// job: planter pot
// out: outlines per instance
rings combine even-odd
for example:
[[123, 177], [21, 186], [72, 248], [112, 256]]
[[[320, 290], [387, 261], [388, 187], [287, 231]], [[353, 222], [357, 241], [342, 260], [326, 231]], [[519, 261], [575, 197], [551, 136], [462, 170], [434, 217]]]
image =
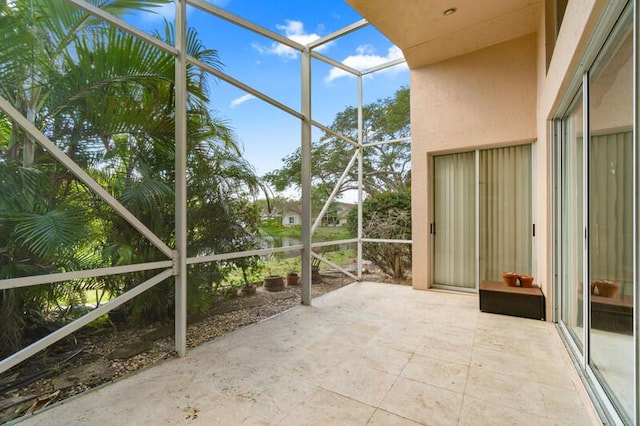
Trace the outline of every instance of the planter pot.
[[533, 283], [534, 277], [529, 275], [521, 275], [520, 274], [519, 279], [521, 286], [525, 288], [529, 288], [533, 287]]
[[596, 280], [595, 283], [599, 296], [604, 297], [613, 297], [619, 292], [620, 284], [616, 282], [607, 280]]
[[249, 284], [241, 287], [240, 291], [241, 295], [246, 296], [250, 296], [255, 294], [257, 286], [254, 284]]
[[518, 274], [511, 272], [506, 272], [502, 274], [502, 278], [505, 285], [512, 287], [515, 287], [517, 284], [517, 280], [519, 276]]
[[288, 274], [286, 277], [286, 285], [289, 286], [294, 286], [298, 285], [299, 276], [296, 274]]
[[118, 328], [123, 327], [127, 322], [127, 314], [123, 308], [119, 307], [108, 312], [108, 317], [111, 322]]
[[266, 291], [273, 292], [282, 291], [284, 288], [284, 280], [282, 276], [270, 276], [264, 278], [264, 288]]

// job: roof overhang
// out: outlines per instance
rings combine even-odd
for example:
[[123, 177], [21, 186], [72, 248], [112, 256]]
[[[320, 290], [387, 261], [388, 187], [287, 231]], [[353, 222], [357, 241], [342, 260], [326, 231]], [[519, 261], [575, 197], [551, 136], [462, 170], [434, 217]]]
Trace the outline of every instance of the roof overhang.
[[[406, 0], [400, 1], [378, 0], [345, 0], [357, 11], [402, 50], [409, 66], [415, 68], [444, 60], [529, 34], [536, 32], [540, 24], [540, 16], [543, 0]], [[445, 14], [448, 9], [455, 9], [455, 13]]]

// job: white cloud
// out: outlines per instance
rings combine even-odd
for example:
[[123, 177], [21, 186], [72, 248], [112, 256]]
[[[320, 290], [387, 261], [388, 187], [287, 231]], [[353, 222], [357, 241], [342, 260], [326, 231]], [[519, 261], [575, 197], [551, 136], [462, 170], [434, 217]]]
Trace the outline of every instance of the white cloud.
[[234, 108], [252, 99], [253, 99], [257, 98], [253, 95], [251, 94], [246, 94], [244, 95], [239, 97], [232, 100], [230, 104], [230, 108]]
[[[352, 68], [362, 71], [385, 63], [396, 59], [403, 58], [402, 51], [395, 45], [389, 48], [385, 56], [377, 55], [373, 46], [369, 45], [362, 45], [356, 48], [356, 53], [345, 58], [342, 63]], [[333, 67], [325, 78], [325, 82], [329, 83], [341, 77], [349, 77], [353, 75], [339, 68]], [[404, 71], [408, 69], [406, 63], [379, 71], [375, 74], [385, 73], [392, 74], [396, 74]]]
[[[276, 28], [286, 37], [302, 45], [306, 45], [322, 37], [316, 33], [309, 33], [305, 32], [303, 23], [295, 20], [285, 20], [285, 25], [276, 25]], [[252, 43], [251, 46], [261, 54], [277, 55], [289, 59], [294, 59], [300, 54], [296, 50], [277, 42], [274, 42], [269, 45], [262, 45], [258, 43]], [[315, 49], [317, 51], [325, 50], [332, 43], [327, 43]]]

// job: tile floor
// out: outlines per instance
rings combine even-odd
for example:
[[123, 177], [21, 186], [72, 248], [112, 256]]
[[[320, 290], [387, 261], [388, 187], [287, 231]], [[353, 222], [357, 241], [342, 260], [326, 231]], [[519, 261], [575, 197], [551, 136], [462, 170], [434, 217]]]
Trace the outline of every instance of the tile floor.
[[483, 313], [479, 313], [477, 295], [432, 291], [417, 291], [405, 286], [358, 282], [312, 301], [313, 307], [298, 307], [274, 318], [238, 331], [190, 351], [186, 358], [169, 360], [135, 375], [80, 396], [25, 420], [28, 425], [68, 425], [88, 423], [122, 425], [191, 424], [214, 425], [260, 424], [295, 425], [418, 425], [563, 425], [586, 425], [599, 423], [553, 325], [545, 322]]

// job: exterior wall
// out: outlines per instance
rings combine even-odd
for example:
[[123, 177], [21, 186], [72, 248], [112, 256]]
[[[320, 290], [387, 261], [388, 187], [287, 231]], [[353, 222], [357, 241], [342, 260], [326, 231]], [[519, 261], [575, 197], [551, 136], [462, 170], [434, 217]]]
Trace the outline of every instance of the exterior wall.
[[430, 158], [433, 154], [533, 141], [536, 137], [537, 40], [535, 34], [526, 36], [445, 61], [412, 70], [411, 77], [412, 169], [413, 260], [412, 273], [413, 287], [421, 289], [428, 288], [430, 281], [429, 265], [431, 257], [429, 228], [432, 196], [431, 183]]
[[[551, 120], [569, 88], [573, 76], [580, 65], [580, 60], [587, 43], [589, 35], [595, 26], [605, 4], [605, 0], [570, 0], [568, 4], [556, 42], [553, 56], [548, 70], [544, 69], [544, 62], [538, 65], [538, 114], [537, 127], [538, 143], [534, 144], [534, 155], [537, 160], [533, 167], [534, 197], [534, 205], [538, 207], [534, 213], [534, 221], [538, 230], [534, 249], [536, 262], [535, 276], [540, 277], [539, 281], [546, 296], [547, 320], [555, 320], [553, 293], [553, 261], [554, 255], [553, 236], [553, 210], [552, 165]], [[540, 40], [544, 38], [544, 31], [540, 31]], [[545, 54], [543, 50], [539, 50], [539, 57]], [[543, 21], [540, 28], [544, 28]]]
[[533, 160], [534, 221], [537, 231], [534, 241], [534, 275], [545, 293], [547, 302], [547, 319], [553, 320], [553, 265], [552, 212], [553, 204], [550, 123], [569, 88], [573, 76], [580, 66], [580, 59], [605, 4], [606, 0], [570, 0], [555, 45], [554, 52], [547, 69], [544, 13], [542, 14], [538, 33], [516, 39], [449, 60], [412, 70], [411, 81], [412, 158], [413, 224], [413, 287], [424, 290], [429, 287], [431, 257], [429, 227], [432, 201], [430, 157], [435, 154], [530, 141], [537, 141], [533, 145]]

